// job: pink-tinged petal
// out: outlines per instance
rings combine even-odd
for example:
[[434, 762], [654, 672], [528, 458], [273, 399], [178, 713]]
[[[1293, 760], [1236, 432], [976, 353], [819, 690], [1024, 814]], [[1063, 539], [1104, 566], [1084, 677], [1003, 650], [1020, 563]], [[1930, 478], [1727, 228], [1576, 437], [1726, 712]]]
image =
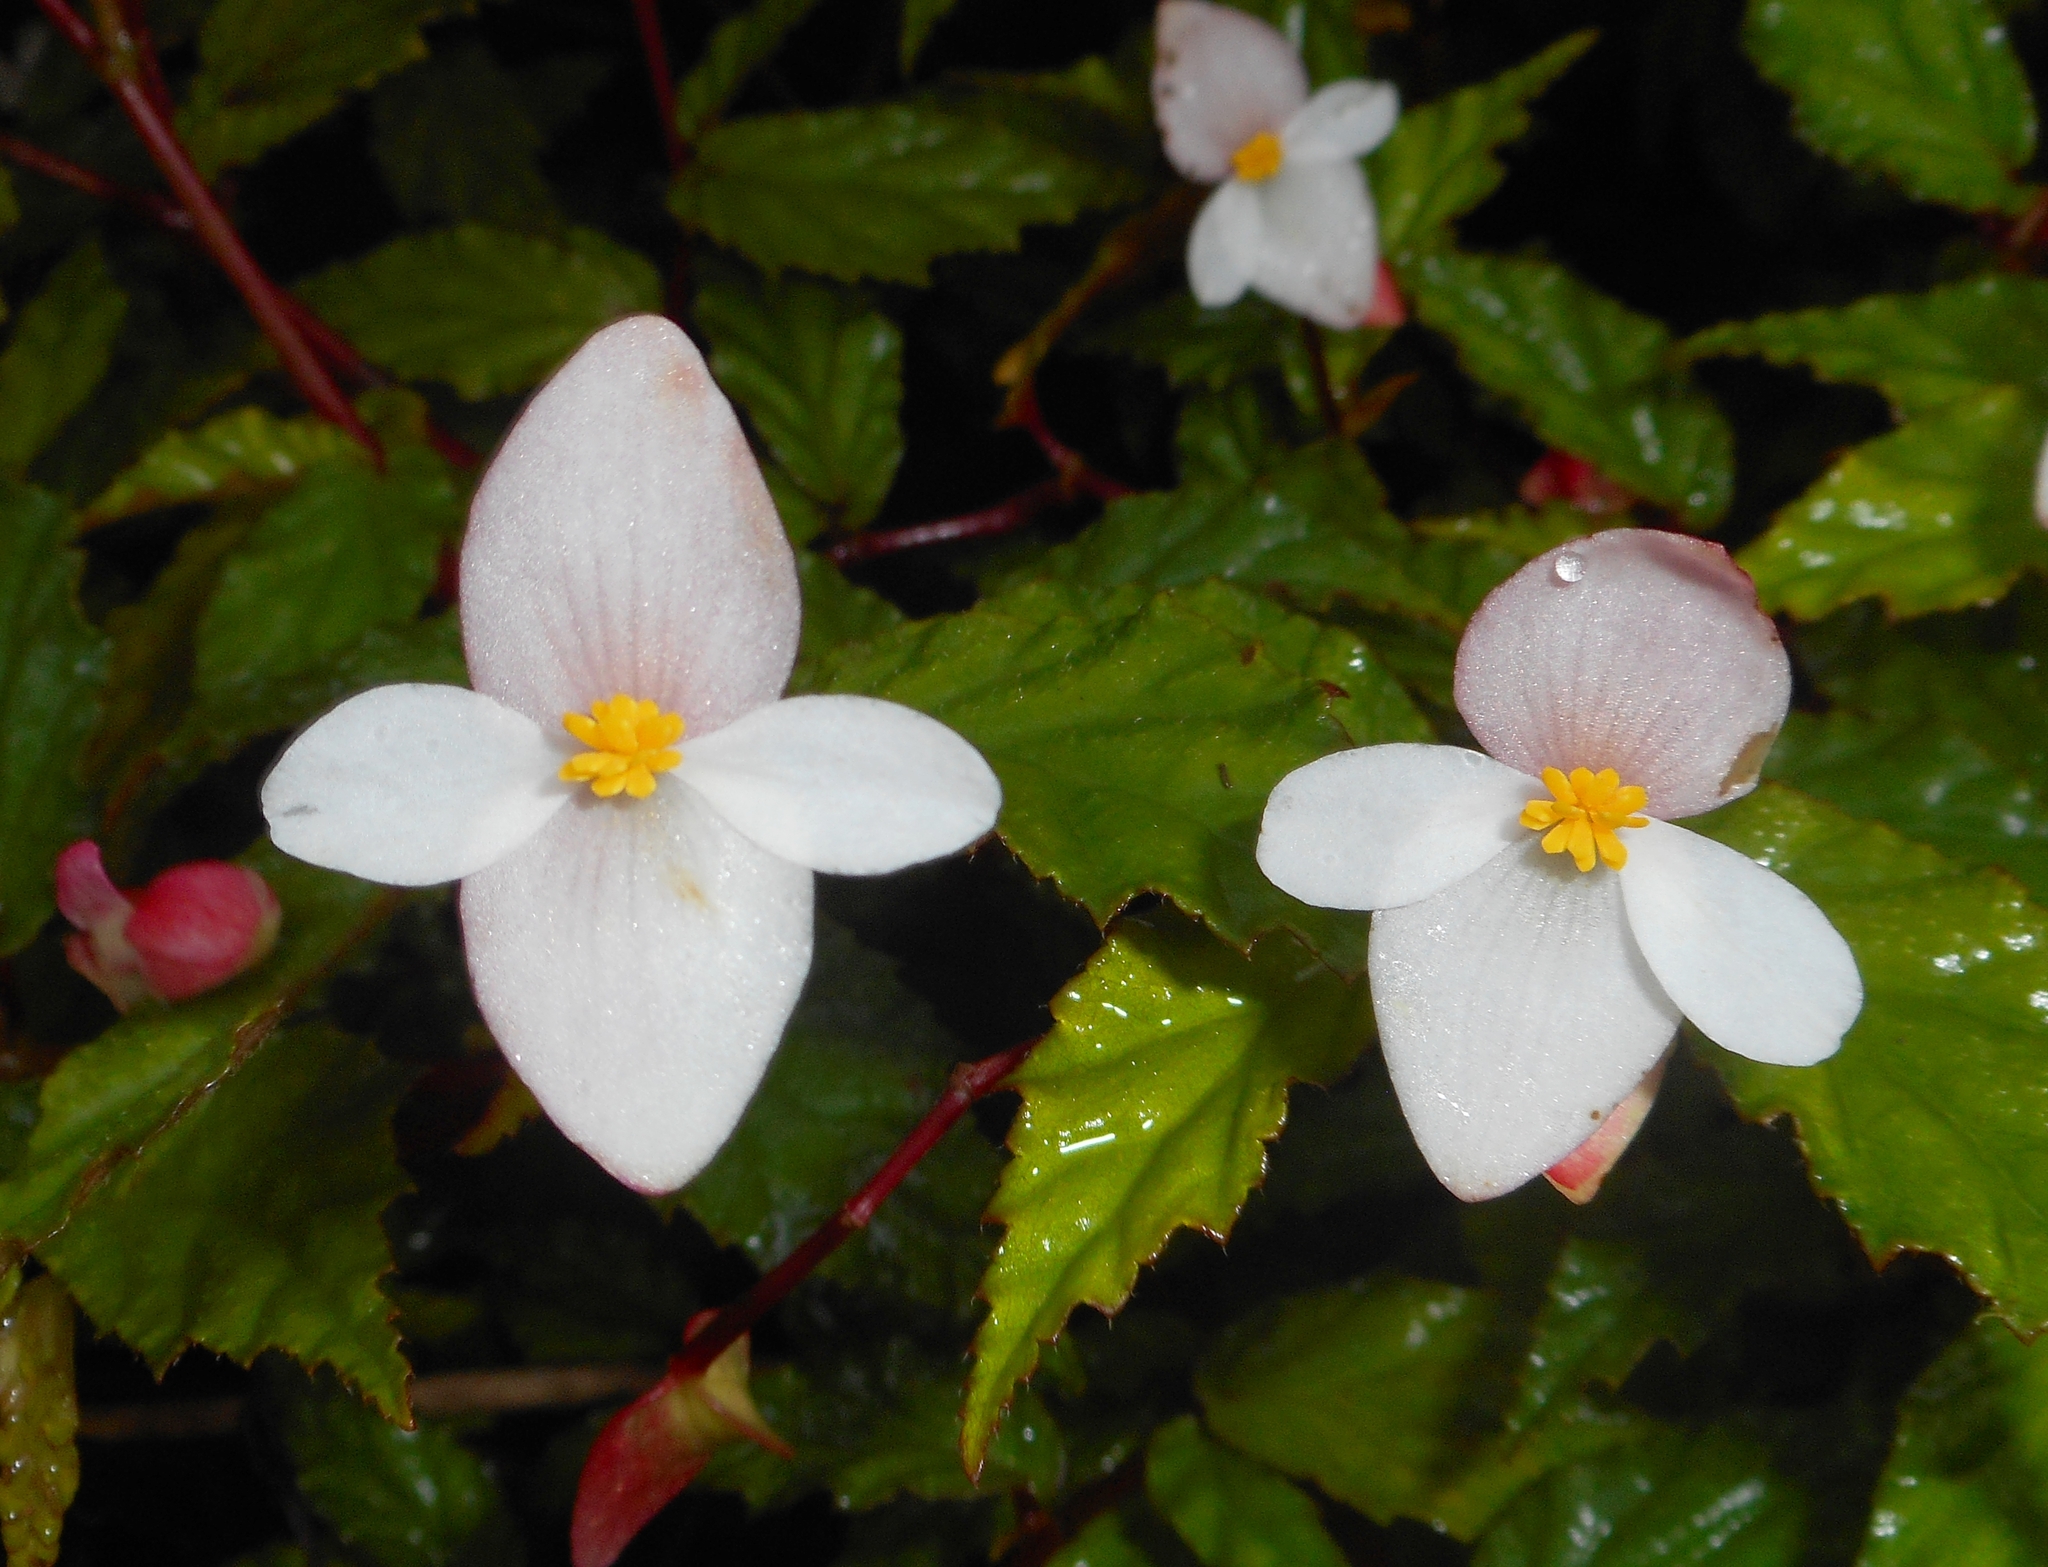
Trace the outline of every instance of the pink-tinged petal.
[[1383, 259], [1377, 263], [1375, 291], [1370, 305], [1360, 324], [1364, 328], [1393, 329], [1405, 324], [1408, 317], [1405, 302], [1390, 268]]
[[55, 898], [59, 911], [67, 921], [79, 930], [88, 930], [110, 919], [125, 919], [131, 907], [128, 899], [115, 887], [105, 869], [99, 845], [90, 840], [81, 840], [60, 853], [54, 867]]
[[570, 797], [571, 788], [555, 776], [570, 747], [565, 737], [559, 744], [528, 717], [499, 702], [461, 687], [413, 684], [378, 687], [352, 698], [314, 723], [286, 748], [263, 783], [260, 801], [276, 847], [300, 859], [382, 883], [412, 886], [457, 880], [483, 868], [530, 838]]
[[1851, 949], [1816, 905], [1792, 884], [1728, 846], [1666, 823], [1654, 822], [1629, 836], [1629, 862], [1620, 875], [1630, 924], [1643, 954], [1666, 992], [1700, 1031], [1723, 1048], [1764, 1063], [1792, 1066], [1812, 1065], [1834, 1054], [1861, 1009], [1864, 993]]
[[1634, 1089], [1605, 1116], [1596, 1132], [1564, 1159], [1545, 1171], [1545, 1179], [1571, 1202], [1580, 1206], [1593, 1201], [1605, 1179], [1642, 1127], [1654, 1103], [1669, 1058], [1668, 1053]]
[[1195, 0], [1165, 0], [1157, 12], [1152, 90], [1156, 117], [1169, 161], [1185, 178], [1215, 184], [1231, 175], [1233, 154], [1261, 132], [1278, 134], [1308, 98], [1308, 78], [1298, 53], [1282, 34], [1264, 22], [1232, 7]]
[[1231, 180], [1218, 187], [1206, 201], [1190, 232], [1186, 261], [1190, 287], [1198, 303], [1212, 309], [1234, 303], [1250, 284], [1262, 249], [1262, 212], [1254, 187]]
[[563, 715], [622, 692], [682, 715], [691, 733], [705, 734], [781, 694], [797, 647], [800, 607], [792, 552], [738, 422], [688, 338], [671, 322], [652, 316], [627, 319], [599, 332], [534, 396], [485, 474], [471, 511], [461, 568], [461, 606], [468, 663], [474, 686], [552, 729]]
[[814, 870], [846, 875], [880, 874], [952, 853], [991, 830], [1001, 805], [1001, 786], [979, 751], [944, 724], [905, 706], [860, 696], [801, 696], [763, 706], [686, 750], [679, 777], [744, 835], [773, 854]]
[[1391, 134], [1399, 115], [1399, 94], [1391, 84], [1351, 78], [1322, 87], [1289, 121], [1282, 136], [1287, 158], [1313, 161], [1358, 158], [1378, 146]]
[[1360, 910], [1394, 908], [1433, 896], [1470, 874], [1505, 849], [1530, 837], [1517, 819], [1528, 799], [1546, 796], [1540, 783], [1479, 752], [1441, 745], [1389, 744], [1340, 752], [1299, 768], [1281, 780], [1268, 799], [1256, 852], [1261, 870], [1282, 890], [1314, 906]]
[[675, 1189], [706, 1165], [734, 1128], [777, 1046], [809, 965], [812, 939], [812, 874], [750, 843], [689, 789], [666, 777], [648, 800], [580, 798], [524, 846], [462, 884], [461, 909], [471, 976], [481, 1011], [506, 1057], [562, 1131], [620, 1180], [646, 1193]]
[[177, 1002], [219, 987], [262, 961], [275, 946], [283, 908], [261, 875], [244, 867], [220, 861], [196, 861], [170, 868], [137, 892], [125, 935], [152, 990], [165, 1001]]
[[1539, 776], [1544, 767], [1615, 769], [1624, 783], [1648, 790], [1648, 813], [1667, 820], [1701, 813], [1750, 791], [1787, 709], [1790, 692], [1789, 664], [1774, 625], [1756, 607], [1754, 585], [1718, 545], [1672, 533], [1620, 528], [1572, 542], [1536, 558], [1490, 594], [1474, 615], [1458, 650], [1455, 683], [1456, 706], [1483, 747], [1510, 766]]
[[1508, 1193], [1566, 1157], [1649, 1070], [1673, 1039], [1680, 1012], [1661, 989], [1630, 934], [1615, 875], [1578, 873], [1566, 857], [1546, 855], [1533, 835], [1526, 847], [1497, 855], [1473, 874], [1430, 899], [1373, 915], [1368, 961], [1373, 1001], [1390, 1076], [1420, 1150], [1445, 1187], [1467, 1202]]
[[1363, 173], [1356, 161], [1290, 162], [1277, 175], [1252, 187], [1261, 209], [1261, 243], [1251, 285], [1275, 303], [1332, 329], [1346, 330], [1360, 326], [1372, 309], [1377, 289], [1378, 265], [1376, 218]]

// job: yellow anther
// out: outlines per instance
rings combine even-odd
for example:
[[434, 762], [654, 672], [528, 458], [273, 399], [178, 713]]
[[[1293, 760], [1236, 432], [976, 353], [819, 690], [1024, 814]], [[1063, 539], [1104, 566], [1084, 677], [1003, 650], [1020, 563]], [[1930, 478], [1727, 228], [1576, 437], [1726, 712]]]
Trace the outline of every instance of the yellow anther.
[[1261, 182], [1278, 174], [1284, 162], [1284, 149], [1280, 138], [1271, 131], [1261, 131], [1250, 139], [1232, 155], [1232, 166], [1238, 179], [1249, 182]]
[[1595, 774], [1583, 767], [1575, 768], [1568, 777], [1556, 767], [1545, 768], [1541, 779], [1554, 798], [1529, 800], [1520, 817], [1521, 826], [1546, 833], [1541, 846], [1550, 854], [1570, 852], [1579, 872], [1591, 872], [1597, 859], [1619, 871], [1627, 862], [1627, 850], [1618, 837], [1617, 829], [1645, 827], [1650, 819], [1638, 813], [1647, 805], [1647, 790], [1637, 786], [1623, 786], [1612, 768]]
[[595, 795], [609, 799], [622, 792], [641, 800], [655, 792], [655, 774], [677, 767], [682, 753], [672, 747], [685, 731], [682, 717], [662, 712], [656, 703], [620, 694], [593, 704], [589, 714], [564, 713], [563, 726], [576, 740], [592, 748], [571, 758], [560, 770], [561, 780], [589, 783]]

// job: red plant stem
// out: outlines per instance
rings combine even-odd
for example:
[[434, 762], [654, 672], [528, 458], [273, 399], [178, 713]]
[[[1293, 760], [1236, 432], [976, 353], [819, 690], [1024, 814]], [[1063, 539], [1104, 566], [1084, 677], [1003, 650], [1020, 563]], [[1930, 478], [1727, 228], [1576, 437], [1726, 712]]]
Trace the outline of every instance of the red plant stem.
[[672, 172], [679, 171], [687, 160], [688, 152], [676, 123], [673, 79], [656, 0], [632, 0], [634, 11], [655, 105], [660, 121], [666, 155]]
[[824, 552], [834, 563], [843, 566], [906, 550], [962, 540], [998, 536], [1021, 528], [1045, 508], [1069, 497], [1059, 479], [1046, 479], [1012, 497], [980, 511], [903, 528], [859, 534], [831, 546]]
[[1304, 317], [1299, 321], [1310, 365], [1313, 387], [1319, 412], [1328, 435], [1341, 439], [1344, 433], [1343, 419], [1334, 393], [1322, 330], [1318, 324]]
[[64, 0], [36, 0], [46, 18], [67, 42], [98, 69], [100, 49], [99, 41], [92, 29]]
[[1098, 499], [1109, 500], [1136, 493], [1133, 488], [1092, 468], [1083, 456], [1061, 442], [1047, 424], [1033, 384], [1027, 384], [1014, 398], [1008, 421], [1029, 433], [1059, 475], [1067, 494], [1085, 494]]
[[0, 158], [113, 204], [128, 207], [169, 230], [189, 236], [193, 230], [192, 218], [183, 209], [153, 193], [123, 186], [65, 158], [15, 136], [0, 134]]
[[840, 1245], [869, 1222], [882, 1203], [953, 1127], [971, 1104], [1001, 1087], [1035, 1047], [1035, 1039], [980, 1061], [955, 1068], [946, 1091], [870, 1180], [830, 1219], [754, 1285], [742, 1298], [724, 1307], [692, 1337], [671, 1363], [665, 1380], [673, 1383], [702, 1375], [721, 1354], [745, 1334]]

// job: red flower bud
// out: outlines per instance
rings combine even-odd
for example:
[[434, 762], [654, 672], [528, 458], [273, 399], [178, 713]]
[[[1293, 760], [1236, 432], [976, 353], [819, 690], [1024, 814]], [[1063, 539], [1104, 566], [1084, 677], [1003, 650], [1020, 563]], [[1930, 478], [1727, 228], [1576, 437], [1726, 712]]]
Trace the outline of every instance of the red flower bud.
[[1519, 500], [1534, 508], [1559, 499], [1588, 515], [1605, 515], [1626, 511], [1636, 500], [1633, 494], [1600, 473], [1591, 462], [1554, 448], [1539, 459], [1523, 478], [1519, 490]]
[[218, 987], [260, 962], [274, 946], [283, 910], [259, 874], [219, 860], [189, 862], [167, 870], [131, 896], [116, 889], [106, 874], [98, 845], [88, 840], [72, 845], [58, 859], [55, 870], [58, 908], [77, 931], [65, 941], [66, 955], [74, 969], [101, 989], [123, 1013], [147, 998], [175, 1003]]
[[1407, 311], [1397, 283], [1385, 260], [1378, 263], [1375, 291], [1367, 312], [1360, 324], [1367, 327], [1392, 329], [1404, 324], [1407, 319]]

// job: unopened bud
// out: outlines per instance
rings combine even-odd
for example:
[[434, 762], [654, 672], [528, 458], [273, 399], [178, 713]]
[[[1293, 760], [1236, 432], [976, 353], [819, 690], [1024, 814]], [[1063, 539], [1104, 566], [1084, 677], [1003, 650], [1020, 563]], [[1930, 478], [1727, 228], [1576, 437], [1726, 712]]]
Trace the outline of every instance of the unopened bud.
[[1633, 505], [1636, 496], [1601, 473], [1591, 462], [1563, 451], [1551, 450], [1538, 460], [1520, 482], [1519, 500], [1534, 508], [1559, 499], [1583, 513], [1596, 516], [1623, 512]]
[[131, 895], [113, 887], [96, 844], [83, 840], [60, 854], [56, 868], [58, 906], [77, 931], [66, 938], [65, 950], [72, 967], [98, 987], [124, 1013], [143, 1000], [180, 1001], [219, 987], [261, 961], [274, 947], [282, 915], [281, 906], [261, 876], [243, 867], [220, 861], [194, 861], [171, 868]]
[[1375, 291], [1366, 314], [1360, 324], [1365, 327], [1389, 329], [1401, 326], [1408, 319], [1405, 303], [1390, 268], [1383, 259], [1378, 264]]

